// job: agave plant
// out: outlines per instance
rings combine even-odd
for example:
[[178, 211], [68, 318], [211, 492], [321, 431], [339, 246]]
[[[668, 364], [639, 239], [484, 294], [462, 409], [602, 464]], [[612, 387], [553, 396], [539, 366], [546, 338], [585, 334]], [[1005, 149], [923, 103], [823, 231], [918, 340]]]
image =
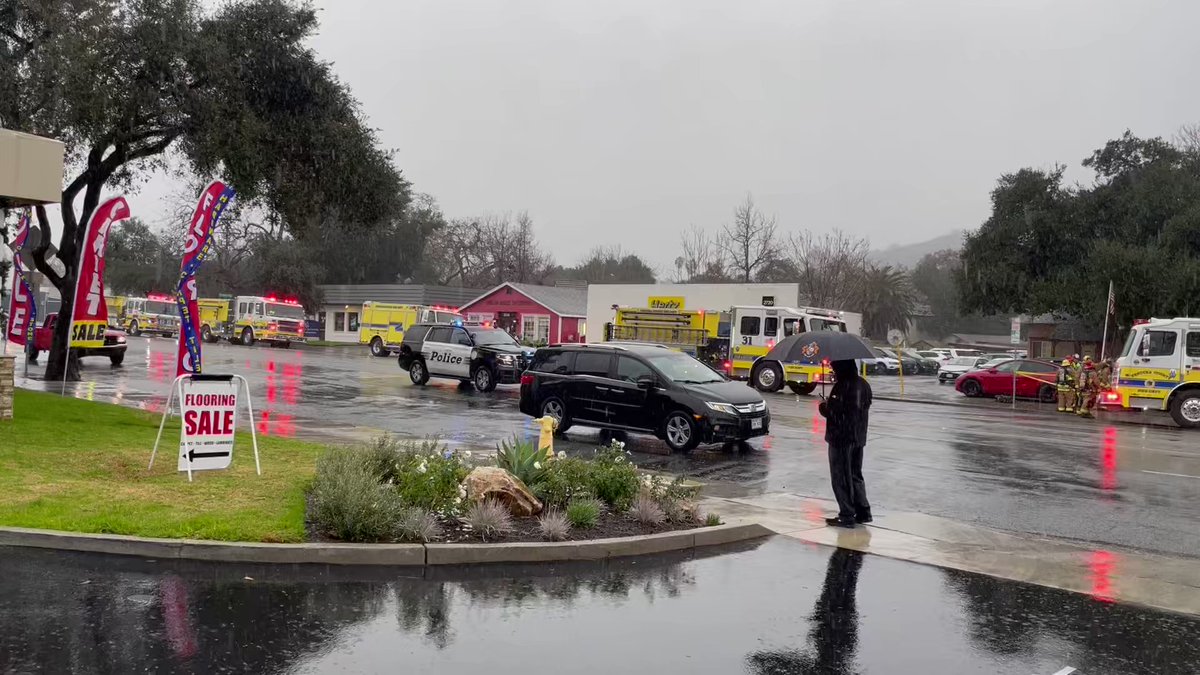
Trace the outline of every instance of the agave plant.
[[518, 478], [527, 486], [531, 488], [542, 479], [545, 469], [543, 462], [547, 461], [543, 452], [538, 449], [534, 443], [522, 440], [515, 436], [511, 442], [502, 441], [497, 448], [497, 463], [499, 467], [504, 469]]

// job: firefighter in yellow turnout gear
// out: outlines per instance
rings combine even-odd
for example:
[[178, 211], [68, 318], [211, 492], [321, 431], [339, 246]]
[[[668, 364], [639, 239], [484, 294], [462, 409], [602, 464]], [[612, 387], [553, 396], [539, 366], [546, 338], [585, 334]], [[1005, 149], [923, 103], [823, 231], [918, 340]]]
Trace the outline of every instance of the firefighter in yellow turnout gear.
[[1077, 382], [1076, 399], [1076, 413], [1080, 416], [1091, 418], [1095, 416], [1092, 411], [1095, 405], [1098, 395], [1098, 373], [1090, 357], [1085, 357], [1081, 373]]
[[1059, 413], [1073, 412], [1075, 403], [1075, 383], [1076, 375], [1075, 371], [1076, 363], [1073, 357], [1068, 357], [1062, 361], [1062, 368], [1058, 374], [1057, 383], [1057, 409]]

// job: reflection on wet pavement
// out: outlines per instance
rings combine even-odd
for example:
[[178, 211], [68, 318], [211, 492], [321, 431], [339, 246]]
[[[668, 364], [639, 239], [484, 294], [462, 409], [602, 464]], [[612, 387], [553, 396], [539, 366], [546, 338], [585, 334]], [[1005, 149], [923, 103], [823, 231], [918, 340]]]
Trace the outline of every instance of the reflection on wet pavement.
[[[938, 406], [878, 400], [873, 407], [864, 471], [874, 502], [891, 511], [919, 512], [1010, 531], [1093, 542], [1100, 547], [1123, 547], [1185, 555], [1200, 553], [1200, 499], [1200, 449], [1193, 431], [1091, 421], [995, 406]], [[532, 436], [536, 430], [517, 409], [518, 388], [506, 385], [487, 395], [442, 379], [421, 388], [412, 385], [393, 359], [370, 357], [364, 349], [273, 349], [263, 345], [250, 348], [223, 344], [204, 346], [208, 372], [236, 372], [248, 378], [253, 394], [256, 427], [261, 433], [350, 442], [386, 432], [405, 438], [439, 438], [448, 443], [486, 452], [513, 435]], [[740, 496], [782, 492], [819, 496], [829, 495], [824, 426], [814, 398], [780, 394], [768, 396], [773, 417], [771, 435], [741, 446], [703, 447], [686, 455], [664, 455], [663, 442], [644, 435], [625, 436], [637, 462], [647, 468], [705, 481], [707, 495]], [[173, 341], [154, 338], [132, 338], [125, 366], [113, 369], [103, 362], [84, 360], [84, 381], [67, 387], [71, 395], [161, 411], [171, 379]], [[576, 428], [557, 442], [558, 449], [586, 453], [607, 439], [593, 430]], [[927, 390], [943, 397], [959, 396], [950, 387], [911, 377], [905, 384], [911, 393]], [[882, 393], [895, 386], [894, 378], [874, 378], [873, 385]], [[45, 388], [45, 382], [18, 379], [21, 386]]]
[[317, 566], [239, 566], [164, 562], [0, 548], [0, 672], [329, 673], [527, 673], [532, 672], [659, 673], [929, 673], [1050, 674], [1070, 665], [1084, 675], [1183, 673], [1200, 661], [1200, 621], [1101, 601], [1085, 596], [779, 539], [697, 555], [676, 555], [575, 565], [429, 569], [342, 569]]

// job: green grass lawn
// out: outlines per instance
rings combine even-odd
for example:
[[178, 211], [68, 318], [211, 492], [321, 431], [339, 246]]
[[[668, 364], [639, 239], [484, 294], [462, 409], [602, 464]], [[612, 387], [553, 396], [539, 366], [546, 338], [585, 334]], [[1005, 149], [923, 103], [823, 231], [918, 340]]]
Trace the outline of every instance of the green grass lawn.
[[[258, 436], [263, 475], [255, 475], [250, 434], [238, 433], [232, 467], [225, 471], [197, 472], [193, 483], [176, 470], [179, 430], [179, 418], [169, 420], [153, 471], [146, 470], [161, 417], [121, 407], [17, 389], [14, 402], [14, 420], [0, 422], [0, 525], [96, 533], [238, 541], [295, 542], [304, 541], [305, 490], [312, 478], [319, 445], [291, 440]], [[242, 415], [238, 428], [246, 428]]]

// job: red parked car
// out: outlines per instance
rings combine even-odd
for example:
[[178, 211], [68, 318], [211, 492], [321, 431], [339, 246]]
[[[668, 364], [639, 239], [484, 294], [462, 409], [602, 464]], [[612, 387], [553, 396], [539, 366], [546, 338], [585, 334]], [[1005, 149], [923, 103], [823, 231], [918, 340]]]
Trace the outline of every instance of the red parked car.
[[[91, 348], [77, 349], [72, 350], [81, 357], [92, 356], [104, 356], [110, 359], [111, 364], [115, 366], [122, 364], [127, 349], [126, 336], [124, 332], [109, 328], [105, 330], [104, 346]], [[53, 331], [58, 319], [58, 313], [50, 313], [45, 319], [42, 326], [34, 328], [34, 347], [37, 352], [47, 352], [51, 349]], [[36, 354], [32, 357], [32, 361], [36, 361]]]
[[1016, 396], [1023, 398], [1035, 398], [1045, 402], [1055, 402], [1057, 394], [1057, 379], [1061, 367], [1048, 361], [1029, 359], [1021, 359], [1004, 362], [989, 368], [972, 370], [958, 377], [955, 383], [956, 390], [969, 397], [994, 397], [1000, 395], [1013, 395], [1013, 378], [1016, 377]]

